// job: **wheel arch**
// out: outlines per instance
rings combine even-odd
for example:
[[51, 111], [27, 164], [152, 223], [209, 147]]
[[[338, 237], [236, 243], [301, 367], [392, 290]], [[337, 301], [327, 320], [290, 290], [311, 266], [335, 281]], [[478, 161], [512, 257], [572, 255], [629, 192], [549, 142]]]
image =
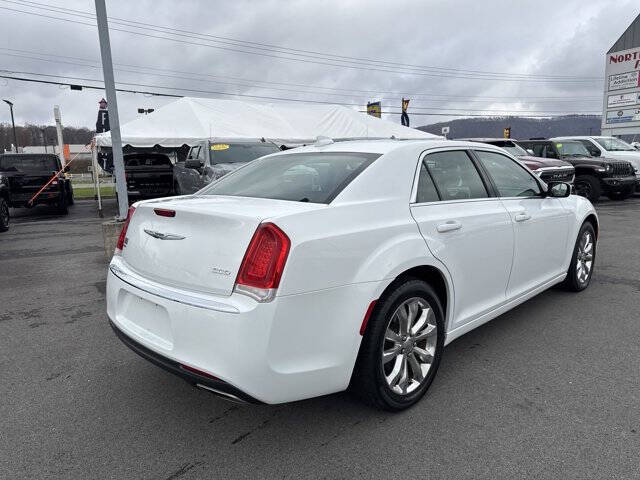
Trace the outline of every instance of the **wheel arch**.
[[442, 305], [444, 316], [445, 330], [448, 330], [453, 310], [453, 305], [454, 293], [452, 281], [444, 266], [439, 266], [423, 263], [409, 267], [407, 266], [388, 281], [377, 298], [381, 298], [395, 287], [399, 283], [407, 279], [412, 278], [424, 281], [433, 287]]
[[596, 240], [598, 239], [599, 235], [599, 222], [597, 216], [593, 213], [589, 213], [584, 219], [582, 223], [583, 224], [586, 222], [590, 222], [593, 226], [595, 232]]

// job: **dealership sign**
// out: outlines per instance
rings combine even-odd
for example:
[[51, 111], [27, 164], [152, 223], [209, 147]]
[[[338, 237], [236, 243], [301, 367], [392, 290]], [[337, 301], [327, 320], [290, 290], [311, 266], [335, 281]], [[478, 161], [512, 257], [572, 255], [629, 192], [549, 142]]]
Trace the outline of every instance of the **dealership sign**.
[[613, 108], [633, 105], [640, 104], [640, 93], [629, 93], [625, 94], [608, 95], [607, 103], [607, 108]]
[[619, 52], [607, 53], [605, 57], [605, 86], [602, 121], [602, 135], [640, 134], [640, 48], [633, 48]]

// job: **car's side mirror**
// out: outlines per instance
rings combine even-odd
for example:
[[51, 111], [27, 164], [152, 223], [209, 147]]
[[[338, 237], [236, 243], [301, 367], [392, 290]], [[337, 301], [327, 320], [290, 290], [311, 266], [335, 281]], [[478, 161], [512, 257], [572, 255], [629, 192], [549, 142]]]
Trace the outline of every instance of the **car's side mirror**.
[[533, 150], [529, 148], [530, 149], [526, 149], [527, 153], [532, 156], [535, 156], [535, 154]]
[[556, 182], [548, 184], [547, 196], [555, 198], [563, 198], [568, 197], [571, 193], [571, 185], [567, 183], [561, 182]]
[[601, 155], [601, 154], [600, 150], [594, 149], [591, 153], [592, 156], [596, 157], [600, 157]]
[[195, 169], [199, 169], [203, 167], [204, 163], [204, 162], [199, 159], [190, 159], [190, 158], [185, 160], [185, 168]]

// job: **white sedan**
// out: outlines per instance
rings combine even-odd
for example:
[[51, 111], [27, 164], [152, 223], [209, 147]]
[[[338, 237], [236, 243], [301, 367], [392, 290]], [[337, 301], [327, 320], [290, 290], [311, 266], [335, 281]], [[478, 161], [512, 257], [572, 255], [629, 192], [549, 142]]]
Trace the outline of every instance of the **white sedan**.
[[372, 140], [331, 143], [294, 149], [258, 159], [191, 196], [143, 201], [132, 206], [107, 276], [107, 311], [112, 327], [121, 340], [140, 355], [198, 386], [230, 399], [271, 404], [308, 398], [352, 388], [364, 401], [387, 410], [402, 410], [420, 400], [433, 380], [446, 344], [554, 285], [580, 292], [588, 286], [593, 272], [599, 221], [589, 200], [570, 194], [570, 187], [563, 183], [545, 185], [515, 158], [499, 148], [484, 144], [434, 140], [420, 141]]

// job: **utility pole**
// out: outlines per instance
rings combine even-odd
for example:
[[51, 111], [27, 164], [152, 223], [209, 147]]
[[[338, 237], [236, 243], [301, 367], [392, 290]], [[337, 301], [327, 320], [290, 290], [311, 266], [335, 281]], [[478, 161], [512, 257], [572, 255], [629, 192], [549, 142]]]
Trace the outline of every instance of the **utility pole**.
[[[65, 166], [64, 147], [63, 132], [60, 109], [58, 105], [54, 105], [54, 117], [56, 125], [57, 137], [58, 146], [59, 150], [59, 155], [61, 163], [63, 167]], [[55, 148], [54, 151], [55, 154]]]
[[128, 199], [123, 158], [121, 134], [119, 124], [119, 120], [111, 51], [105, 0], [95, 0], [97, 22], [106, 95], [109, 106], [109, 115], [113, 160], [119, 211], [118, 219], [123, 221], [126, 219], [128, 210]]
[[4, 99], [3, 101], [9, 105], [10, 109], [11, 118], [13, 131], [14, 143], [15, 148], [15, 152], [18, 153], [18, 146], [17, 137], [14, 118], [13, 108], [13, 104], [11, 101]]

